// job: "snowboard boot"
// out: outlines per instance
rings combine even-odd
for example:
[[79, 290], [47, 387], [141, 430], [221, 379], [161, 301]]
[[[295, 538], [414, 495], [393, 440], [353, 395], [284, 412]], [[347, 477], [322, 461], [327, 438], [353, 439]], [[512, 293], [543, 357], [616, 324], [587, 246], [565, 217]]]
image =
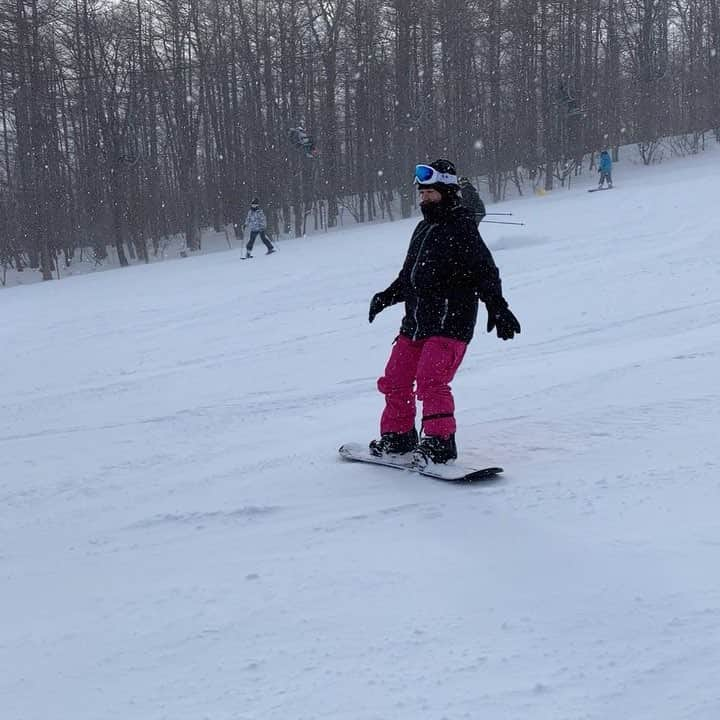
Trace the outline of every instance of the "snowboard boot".
[[404, 454], [412, 452], [417, 448], [418, 442], [418, 433], [414, 427], [405, 433], [391, 432], [382, 433], [380, 438], [376, 440], [372, 440], [369, 445], [370, 453], [378, 457], [389, 454]]
[[268, 255], [274, 253], [276, 251], [274, 247], [271, 248], [266, 251], [266, 255]]
[[457, 458], [457, 450], [454, 433], [446, 437], [438, 436], [423, 436], [414, 453], [415, 458], [418, 463], [423, 464], [431, 463], [438, 464], [443, 464], [449, 461]]

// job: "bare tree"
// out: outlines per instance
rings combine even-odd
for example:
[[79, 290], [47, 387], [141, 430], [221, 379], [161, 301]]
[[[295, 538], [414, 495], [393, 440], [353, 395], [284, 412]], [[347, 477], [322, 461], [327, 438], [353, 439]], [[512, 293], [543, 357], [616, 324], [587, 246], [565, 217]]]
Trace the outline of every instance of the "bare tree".
[[[95, 262], [105, 262], [110, 249], [121, 264], [149, 260], [168, 235], [183, 235], [187, 250], [200, 249], [203, 228], [234, 224], [240, 234], [246, 203], [257, 193], [266, 207], [273, 232], [302, 235], [308, 227], [333, 228], [347, 212], [356, 222], [413, 214], [412, 165], [441, 156], [455, 160], [461, 172], [482, 179], [494, 199], [502, 198], [510, 181], [523, 193], [526, 181], [549, 190], [581, 171], [583, 157], [603, 147], [636, 141], [646, 162], [653, 162], [662, 136], [679, 135], [673, 146], [679, 152], [699, 152], [710, 128], [720, 140], [720, 6], [718, 0], [515, 0], [199, 0], [0, 0], [0, 266], [38, 269], [45, 280], [88, 250]], [[315, 140], [299, 146], [289, 138], [297, 127]]]

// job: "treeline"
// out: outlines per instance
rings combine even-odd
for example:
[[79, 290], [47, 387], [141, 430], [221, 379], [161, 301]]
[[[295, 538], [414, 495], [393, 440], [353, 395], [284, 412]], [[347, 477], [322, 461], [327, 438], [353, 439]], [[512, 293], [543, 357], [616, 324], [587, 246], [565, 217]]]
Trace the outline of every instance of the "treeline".
[[[465, 174], [484, 177], [491, 197], [501, 198], [508, 183], [551, 185], [571, 172], [587, 151], [637, 141], [648, 163], [660, 136], [686, 134], [692, 151], [706, 129], [720, 126], [720, 0], [221, 0], [0, 0], [0, 262], [5, 266], [38, 268], [49, 280], [57, 263], [69, 263], [80, 248], [102, 261], [113, 244], [121, 264], [149, 258], [163, 238], [181, 232], [190, 251], [200, 248], [202, 228], [240, 222], [251, 196], [260, 196], [274, 230], [302, 235], [308, 222], [333, 228], [342, 209], [362, 223], [397, 208], [408, 217], [414, 200], [410, 181], [414, 162], [444, 156], [455, 160]], [[318, 154], [312, 157], [291, 142], [290, 130], [300, 125], [314, 138]]]

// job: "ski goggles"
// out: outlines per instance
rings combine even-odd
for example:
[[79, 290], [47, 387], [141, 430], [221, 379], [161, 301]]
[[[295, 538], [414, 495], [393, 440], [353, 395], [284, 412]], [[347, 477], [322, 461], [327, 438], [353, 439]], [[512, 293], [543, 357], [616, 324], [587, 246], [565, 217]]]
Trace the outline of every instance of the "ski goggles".
[[415, 168], [414, 182], [417, 184], [430, 184], [439, 183], [453, 185], [458, 185], [458, 180], [457, 175], [446, 173], [442, 173], [428, 165], [422, 164], [418, 164]]

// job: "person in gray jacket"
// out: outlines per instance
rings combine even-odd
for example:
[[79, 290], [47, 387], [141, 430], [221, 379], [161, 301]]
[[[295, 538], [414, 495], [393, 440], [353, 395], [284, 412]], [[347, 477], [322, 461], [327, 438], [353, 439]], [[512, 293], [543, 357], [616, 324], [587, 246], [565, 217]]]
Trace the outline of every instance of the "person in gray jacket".
[[276, 251], [266, 233], [267, 223], [264, 211], [260, 208], [258, 199], [254, 198], [251, 203], [250, 208], [245, 221], [245, 226], [250, 230], [250, 237], [246, 247], [246, 258], [252, 258], [251, 253], [257, 236], [259, 235], [267, 250], [267, 255]]

